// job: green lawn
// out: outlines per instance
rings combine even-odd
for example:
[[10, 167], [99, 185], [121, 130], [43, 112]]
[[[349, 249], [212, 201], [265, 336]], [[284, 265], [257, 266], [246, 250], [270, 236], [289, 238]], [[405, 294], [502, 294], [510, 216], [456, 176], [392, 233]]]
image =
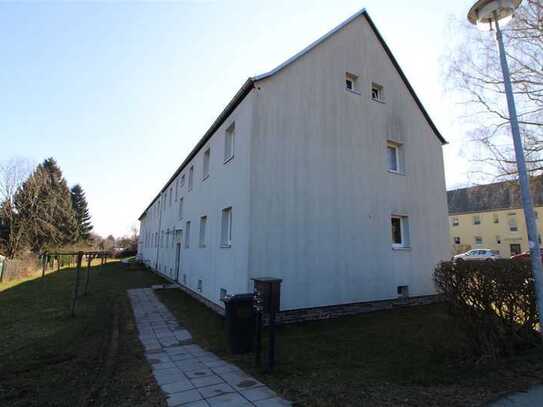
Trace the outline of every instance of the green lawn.
[[71, 298], [75, 274], [72, 269], [66, 269], [47, 275], [45, 279], [32, 279], [21, 282], [4, 283], [0, 287], [0, 406], [83, 406], [91, 404], [97, 406], [134, 406], [165, 405], [164, 400], [143, 357], [126, 294], [126, 288], [146, 287], [163, 281], [158, 277], [140, 268], [113, 262], [101, 267], [97, 266], [92, 268], [89, 294], [78, 302], [76, 318], [70, 317]]
[[525, 388], [530, 384], [543, 382], [543, 355], [540, 351], [493, 363], [475, 362], [464, 359], [462, 351], [463, 338], [447, 315], [443, 305], [422, 306], [356, 316], [327, 321], [319, 321], [281, 327], [278, 338], [280, 365], [271, 376], [253, 368], [253, 356], [233, 357], [228, 355], [224, 339], [222, 319], [187, 295], [178, 290], [159, 290], [159, 296], [193, 334], [196, 342], [230, 360], [257, 377], [288, 399], [305, 406], [453, 406], [480, 405], [506, 392]]
[[[475, 363], [462, 357], [462, 338], [440, 305], [400, 309], [339, 319], [286, 326], [279, 328], [279, 365], [271, 376], [253, 368], [253, 356], [231, 357], [226, 350], [223, 320], [207, 308], [179, 290], [157, 290], [163, 301], [192, 332], [195, 342], [237, 364], [298, 405], [309, 406], [448, 406], [479, 405], [505, 392], [520, 389], [543, 381], [543, 356], [540, 351], [490, 364], [483, 361]], [[126, 288], [147, 287], [164, 281], [135, 264], [125, 265], [114, 262], [93, 269], [90, 294], [79, 302], [76, 319], [69, 316], [74, 274], [72, 268], [49, 274], [46, 278], [0, 286], [0, 406], [165, 406], [165, 401], [154, 381], [138, 340], [126, 292]]]

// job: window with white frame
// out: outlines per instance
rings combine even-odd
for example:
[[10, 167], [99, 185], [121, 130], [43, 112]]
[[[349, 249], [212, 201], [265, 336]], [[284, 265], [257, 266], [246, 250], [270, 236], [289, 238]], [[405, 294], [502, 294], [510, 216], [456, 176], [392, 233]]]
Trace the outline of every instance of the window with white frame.
[[375, 101], [382, 102], [384, 102], [383, 86], [375, 83], [372, 83], [371, 92], [371, 99]]
[[477, 245], [481, 245], [483, 244], [483, 240], [481, 236], [475, 236], [474, 241], [475, 239], [475, 244]]
[[201, 248], [205, 248], [206, 246], [206, 234], [207, 220], [207, 216], [202, 216], [200, 219], [200, 228], [199, 243], [199, 247]]
[[454, 237], [454, 244], [459, 245], [461, 244], [461, 238], [459, 237]]
[[230, 207], [222, 210], [221, 227], [221, 247], [231, 247], [232, 237], [232, 208]]
[[474, 215], [473, 218], [473, 224], [475, 225], [479, 225], [481, 224], [481, 220], [480, 215]]
[[204, 151], [203, 158], [203, 165], [202, 180], [206, 180], [209, 176], [210, 166], [210, 147], [209, 147]]
[[235, 134], [235, 123], [232, 123], [227, 129], [225, 133], [225, 140], [224, 161], [225, 163], [229, 161], [233, 158], [234, 154]]
[[410, 246], [409, 237], [409, 226], [408, 217], [404, 215], [391, 215], [391, 220], [392, 248], [407, 248]]
[[387, 168], [389, 172], [397, 173], [401, 173], [401, 157], [400, 152], [401, 144], [389, 141], [387, 143]]
[[360, 92], [359, 87], [359, 83], [358, 76], [354, 74], [347, 72], [346, 71], [345, 78], [345, 86], [346, 90], [353, 92], [358, 93]]
[[188, 181], [188, 190], [191, 191], [193, 186], [193, 180], [194, 168], [192, 165], [189, 170]]
[[182, 196], [179, 200], [179, 207], [178, 214], [179, 220], [182, 220], [183, 218], [183, 209], [184, 199]]
[[186, 222], [185, 231], [185, 248], [190, 248], [190, 234], [191, 222], [189, 221]]
[[518, 227], [517, 223], [516, 214], [514, 213], [508, 215], [508, 222], [510, 231], [514, 232], [518, 231]]
[[452, 226], [459, 226], [459, 218], [457, 217], [453, 217], [452, 220]]

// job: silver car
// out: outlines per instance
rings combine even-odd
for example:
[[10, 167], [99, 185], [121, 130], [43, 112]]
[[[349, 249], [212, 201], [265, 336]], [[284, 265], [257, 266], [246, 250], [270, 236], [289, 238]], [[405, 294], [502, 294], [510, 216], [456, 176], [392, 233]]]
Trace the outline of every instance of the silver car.
[[501, 259], [502, 257], [496, 250], [486, 249], [474, 249], [467, 252], [453, 256], [453, 261], [466, 260], [464, 261], [473, 260], [492, 260]]

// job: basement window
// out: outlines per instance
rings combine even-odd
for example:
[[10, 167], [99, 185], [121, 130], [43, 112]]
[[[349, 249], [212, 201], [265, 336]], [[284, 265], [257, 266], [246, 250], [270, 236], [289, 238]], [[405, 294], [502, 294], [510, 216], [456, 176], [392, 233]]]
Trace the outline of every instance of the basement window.
[[402, 298], [406, 298], [409, 297], [409, 290], [408, 286], [399, 286], [398, 285], [397, 290], [398, 297]]
[[345, 75], [345, 84], [346, 90], [359, 94], [360, 93], [358, 83], [358, 76], [348, 72]]

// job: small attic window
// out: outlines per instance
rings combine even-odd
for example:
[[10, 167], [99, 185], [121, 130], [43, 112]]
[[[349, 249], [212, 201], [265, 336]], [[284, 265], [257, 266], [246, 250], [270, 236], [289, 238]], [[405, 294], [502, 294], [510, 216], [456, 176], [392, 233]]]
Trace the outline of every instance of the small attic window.
[[358, 80], [358, 76], [348, 72], [345, 75], [345, 84], [346, 90], [357, 93], [359, 93]]
[[371, 96], [372, 100], [380, 102], [384, 102], [383, 90], [383, 86], [375, 83], [372, 83], [371, 92]]

